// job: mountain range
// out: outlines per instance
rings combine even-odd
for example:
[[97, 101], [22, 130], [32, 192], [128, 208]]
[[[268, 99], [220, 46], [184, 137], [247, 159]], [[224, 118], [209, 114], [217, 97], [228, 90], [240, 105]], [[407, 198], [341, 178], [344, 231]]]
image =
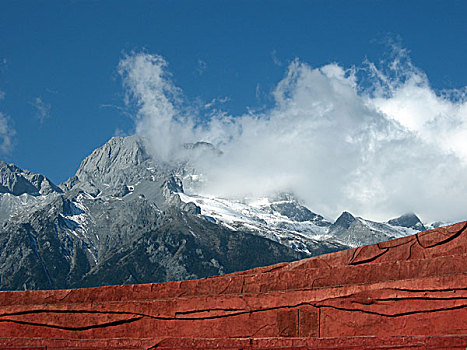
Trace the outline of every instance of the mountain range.
[[[126, 137], [114, 137], [83, 160], [75, 175], [57, 186], [46, 177], [0, 161], [0, 290], [58, 289], [87, 287], [104, 285], [160, 282], [200, 278], [239, 271], [260, 266], [295, 260], [405, 236], [438, 226], [442, 223], [425, 224], [414, 214], [408, 214], [383, 222], [373, 222], [344, 211], [334, 222], [310, 210], [292, 193], [278, 193], [269, 197], [237, 200], [205, 195], [196, 192], [200, 174], [186, 162], [169, 163], [157, 161], [152, 157], [145, 139], [135, 135]], [[185, 145], [185, 152], [213, 152], [221, 154], [213, 145], [205, 142]]]

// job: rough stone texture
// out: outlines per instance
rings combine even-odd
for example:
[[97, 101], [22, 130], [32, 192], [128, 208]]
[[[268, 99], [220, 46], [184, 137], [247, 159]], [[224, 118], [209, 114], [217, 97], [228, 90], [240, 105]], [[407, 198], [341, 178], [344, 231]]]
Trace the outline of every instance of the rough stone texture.
[[194, 348], [213, 349], [304, 349], [313, 348], [344, 349], [376, 348], [381, 349], [465, 349], [467, 345], [467, 221], [458, 224], [423, 232], [408, 237], [294, 262], [281, 264], [205, 279], [155, 284], [131, 285], [49, 291], [0, 292], [0, 348], [43, 349], [47, 348], [184, 349]]
[[3, 161], [0, 161], [0, 193], [8, 193], [17, 196], [24, 194], [38, 195], [43, 194], [48, 194], [54, 192], [60, 192], [62, 191], [48, 179], [42, 175], [33, 173], [27, 170], [23, 170], [12, 164], [8, 164]]

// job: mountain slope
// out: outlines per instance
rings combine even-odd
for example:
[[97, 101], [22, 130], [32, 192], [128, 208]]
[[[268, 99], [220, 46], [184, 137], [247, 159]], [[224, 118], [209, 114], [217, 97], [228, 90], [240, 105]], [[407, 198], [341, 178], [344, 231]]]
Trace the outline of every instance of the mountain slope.
[[[154, 161], [143, 138], [136, 136], [113, 138], [85, 158], [74, 176], [57, 187], [45, 177], [2, 162], [0, 166], [0, 289], [7, 290], [31, 289], [50, 289], [132, 283], [159, 282], [207, 277], [336, 251], [359, 245], [400, 237], [426, 228], [416, 216], [410, 215], [380, 223], [354, 217], [349, 213], [343, 213], [334, 223], [313, 212], [298, 201], [293, 194], [282, 193], [270, 198], [235, 200], [205, 196], [184, 190], [184, 183], [192, 184], [197, 175], [194, 169], [183, 163], [173, 165]], [[220, 152], [206, 142], [185, 146], [186, 152], [196, 152], [197, 157], [206, 152]]]

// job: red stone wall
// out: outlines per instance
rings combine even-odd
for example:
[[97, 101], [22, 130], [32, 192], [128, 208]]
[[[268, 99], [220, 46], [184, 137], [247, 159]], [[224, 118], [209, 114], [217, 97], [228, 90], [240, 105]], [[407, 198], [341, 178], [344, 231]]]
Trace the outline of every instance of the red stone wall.
[[467, 222], [455, 225], [424, 232], [409, 237], [290, 263], [285, 263], [206, 279], [156, 284], [115, 286], [84, 289], [48, 291], [0, 292], [0, 348], [77, 348], [100, 349], [106, 348], [211, 349], [280, 349], [334, 348], [357, 349], [362, 348], [467, 349]]

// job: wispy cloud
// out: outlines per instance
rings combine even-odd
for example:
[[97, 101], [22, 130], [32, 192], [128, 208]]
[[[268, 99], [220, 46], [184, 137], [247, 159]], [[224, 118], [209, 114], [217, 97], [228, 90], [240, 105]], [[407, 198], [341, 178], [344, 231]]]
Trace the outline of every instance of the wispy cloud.
[[[5, 155], [10, 153], [13, 147], [13, 142], [16, 131], [14, 128], [10, 117], [4, 113], [0, 111], [0, 152]], [[7, 62], [6, 58], [0, 58], [0, 72], [6, 66]], [[0, 90], [0, 101], [4, 100], [6, 93]]]
[[223, 97], [221, 98], [215, 98], [213, 99], [209, 102], [205, 104], [204, 104], [203, 108], [206, 109], [211, 109], [215, 108], [215, 107], [226, 103], [230, 101], [230, 98], [228, 97]]
[[134, 115], [129, 112], [127, 107], [113, 104], [102, 104], [98, 107], [103, 108], [105, 108], [114, 109], [127, 116], [131, 118], [134, 117], [132, 116]]
[[257, 101], [261, 101], [264, 98], [266, 94], [264, 93], [262, 88], [260, 84], [258, 82], [255, 89], [255, 96]]
[[199, 75], [203, 75], [207, 68], [207, 64], [204, 60], [200, 59], [198, 59], [197, 71]]
[[16, 133], [11, 121], [10, 117], [0, 112], [0, 151], [4, 154], [9, 154], [13, 147], [13, 139]]
[[[196, 116], [184, 113], [183, 96], [180, 90], [174, 86], [167, 71], [167, 64], [162, 57], [145, 53], [129, 55], [122, 60], [119, 67], [127, 93], [127, 103], [133, 102], [137, 110], [137, 132], [150, 140], [155, 158], [164, 161], [188, 160], [204, 174], [205, 180], [203, 192], [228, 197], [261, 196], [282, 191], [290, 191], [301, 197], [311, 209], [334, 218], [344, 209], [372, 219], [384, 220], [414, 210], [426, 220], [456, 220], [465, 219], [467, 204], [465, 175], [467, 170], [467, 99], [462, 90], [446, 93], [437, 92], [432, 89], [425, 74], [412, 65], [406, 51], [397, 50], [390, 61], [377, 65], [367, 61], [360, 67], [345, 68], [335, 63], [315, 68], [296, 59], [289, 65], [283, 78], [272, 93], [276, 104], [265, 112], [233, 116], [220, 111], [199, 122]], [[183, 147], [184, 142], [208, 141], [221, 149], [224, 154], [188, 159]]]
[[7, 65], [7, 59], [5, 58], [1, 58], [0, 56], [0, 71], [2, 71]]
[[123, 130], [119, 128], [116, 128], [114, 131], [114, 132], [113, 136], [116, 137], [123, 137], [128, 136], [128, 133], [127, 133]]
[[282, 61], [278, 59], [276, 50], [274, 49], [271, 53], [271, 57], [273, 61], [274, 64], [278, 66], [282, 66], [283, 65]]
[[51, 117], [51, 105], [47, 103], [44, 102], [40, 97], [36, 97], [32, 103], [31, 101], [31, 105], [35, 108], [36, 112], [35, 114], [36, 118], [40, 121], [41, 125], [43, 122]]

